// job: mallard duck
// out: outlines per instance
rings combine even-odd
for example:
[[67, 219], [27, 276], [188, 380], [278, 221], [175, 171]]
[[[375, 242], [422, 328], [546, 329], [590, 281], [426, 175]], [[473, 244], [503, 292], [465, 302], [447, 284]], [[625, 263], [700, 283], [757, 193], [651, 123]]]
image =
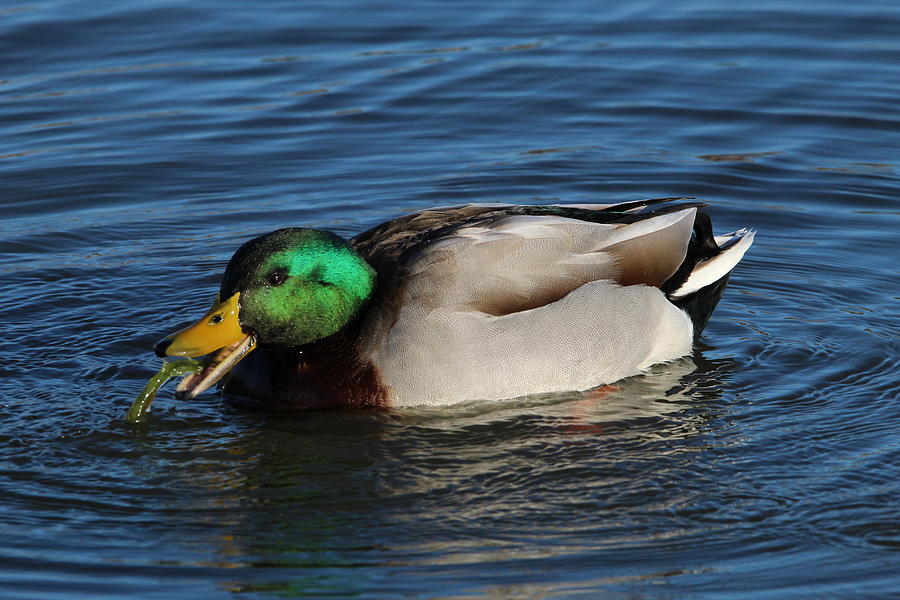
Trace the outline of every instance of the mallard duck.
[[746, 229], [715, 237], [703, 204], [676, 197], [608, 205], [472, 205], [430, 209], [396, 218], [347, 240], [327, 231], [305, 228], [280, 229], [248, 241], [238, 249], [227, 265], [214, 305], [198, 322], [161, 340], [154, 348], [158, 356], [208, 356], [203, 371], [186, 376], [177, 387], [179, 397], [190, 399], [228, 375], [222, 387], [231, 396], [255, 399], [271, 409], [294, 410], [334, 407], [395, 407], [509, 399], [533, 394], [585, 390], [640, 373], [652, 365], [688, 355], [724, 291], [730, 273], [753, 242], [754, 233]]

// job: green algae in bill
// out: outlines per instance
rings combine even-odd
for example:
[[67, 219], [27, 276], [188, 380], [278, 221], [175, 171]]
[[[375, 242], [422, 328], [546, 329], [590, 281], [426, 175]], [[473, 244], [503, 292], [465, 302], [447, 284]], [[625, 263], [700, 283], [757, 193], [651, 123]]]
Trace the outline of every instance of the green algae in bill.
[[189, 358], [164, 361], [159, 371], [149, 379], [143, 390], [135, 400], [127, 414], [126, 418], [129, 423], [138, 423], [149, 409], [159, 389], [170, 379], [178, 376], [201, 371], [203, 367], [200, 362]]

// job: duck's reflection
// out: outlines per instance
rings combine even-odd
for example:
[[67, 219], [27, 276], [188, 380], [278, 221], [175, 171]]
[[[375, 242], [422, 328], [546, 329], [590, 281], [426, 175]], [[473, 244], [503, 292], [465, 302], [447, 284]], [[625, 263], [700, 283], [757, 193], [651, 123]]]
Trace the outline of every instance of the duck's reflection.
[[[297, 592], [371, 590], [388, 570], [417, 568], [439, 572], [473, 563], [490, 570], [506, 564], [575, 553], [587, 555], [616, 544], [637, 544], [674, 533], [664, 527], [648, 532], [646, 521], [663, 515], [678, 493], [679, 481], [701, 455], [691, 438], [703, 433], [722, 410], [718, 394], [725, 374], [733, 368], [728, 360], [706, 360], [700, 352], [693, 358], [656, 366], [648, 373], [588, 392], [447, 409], [421, 409], [390, 413], [314, 413], [303, 416], [233, 413], [249, 426], [229, 443], [236, 473], [223, 474], [218, 492], [237, 499], [225, 512], [197, 510], [215, 533], [221, 565], [236, 568], [222, 585], [233, 591], [271, 592], [277, 596]], [[629, 516], [630, 510], [650, 515], [639, 525]], [[191, 477], [191, 466], [186, 464], [184, 476]], [[538, 597], [554, 597], [553, 589]], [[661, 576], [651, 569], [646, 577]]]

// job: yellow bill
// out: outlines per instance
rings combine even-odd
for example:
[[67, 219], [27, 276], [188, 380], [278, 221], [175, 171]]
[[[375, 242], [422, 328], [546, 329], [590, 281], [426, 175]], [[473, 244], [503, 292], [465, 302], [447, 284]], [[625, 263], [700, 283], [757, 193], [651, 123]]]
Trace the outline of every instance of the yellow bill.
[[244, 332], [239, 321], [239, 292], [222, 301], [217, 297], [211, 309], [194, 324], [167, 337], [156, 344], [155, 351], [160, 357], [169, 356], [193, 357], [206, 355], [219, 350], [207, 360], [203, 370], [186, 376], [177, 386], [177, 396], [184, 398], [192, 398], [213, 385], [234, 367], [237, 363], [256, 347], [255, 336]]

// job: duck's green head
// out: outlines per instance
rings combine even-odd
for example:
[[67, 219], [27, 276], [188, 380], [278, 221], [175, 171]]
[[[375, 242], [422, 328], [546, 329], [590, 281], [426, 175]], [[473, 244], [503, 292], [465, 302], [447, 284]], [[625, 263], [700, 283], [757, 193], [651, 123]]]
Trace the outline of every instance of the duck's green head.
[[187, 395], [193, 396], [213, 384], [256, 346], [285, 347], [300, 346], [335, 334], [355, 319], [366, 303], [375, 288], [375, 271], [345, 240], [329, 232], [302, 228], [289, 228], [275, 231], [248, 241], [236, 251], [226, 268], [217, 298], [209, 312], [195, 324], [160, 341], [155, 349], [159, 356], [201, 356], [220, 350], [210, 361], [207, 369], [214, 378], [196, 374], [197, 384]]

